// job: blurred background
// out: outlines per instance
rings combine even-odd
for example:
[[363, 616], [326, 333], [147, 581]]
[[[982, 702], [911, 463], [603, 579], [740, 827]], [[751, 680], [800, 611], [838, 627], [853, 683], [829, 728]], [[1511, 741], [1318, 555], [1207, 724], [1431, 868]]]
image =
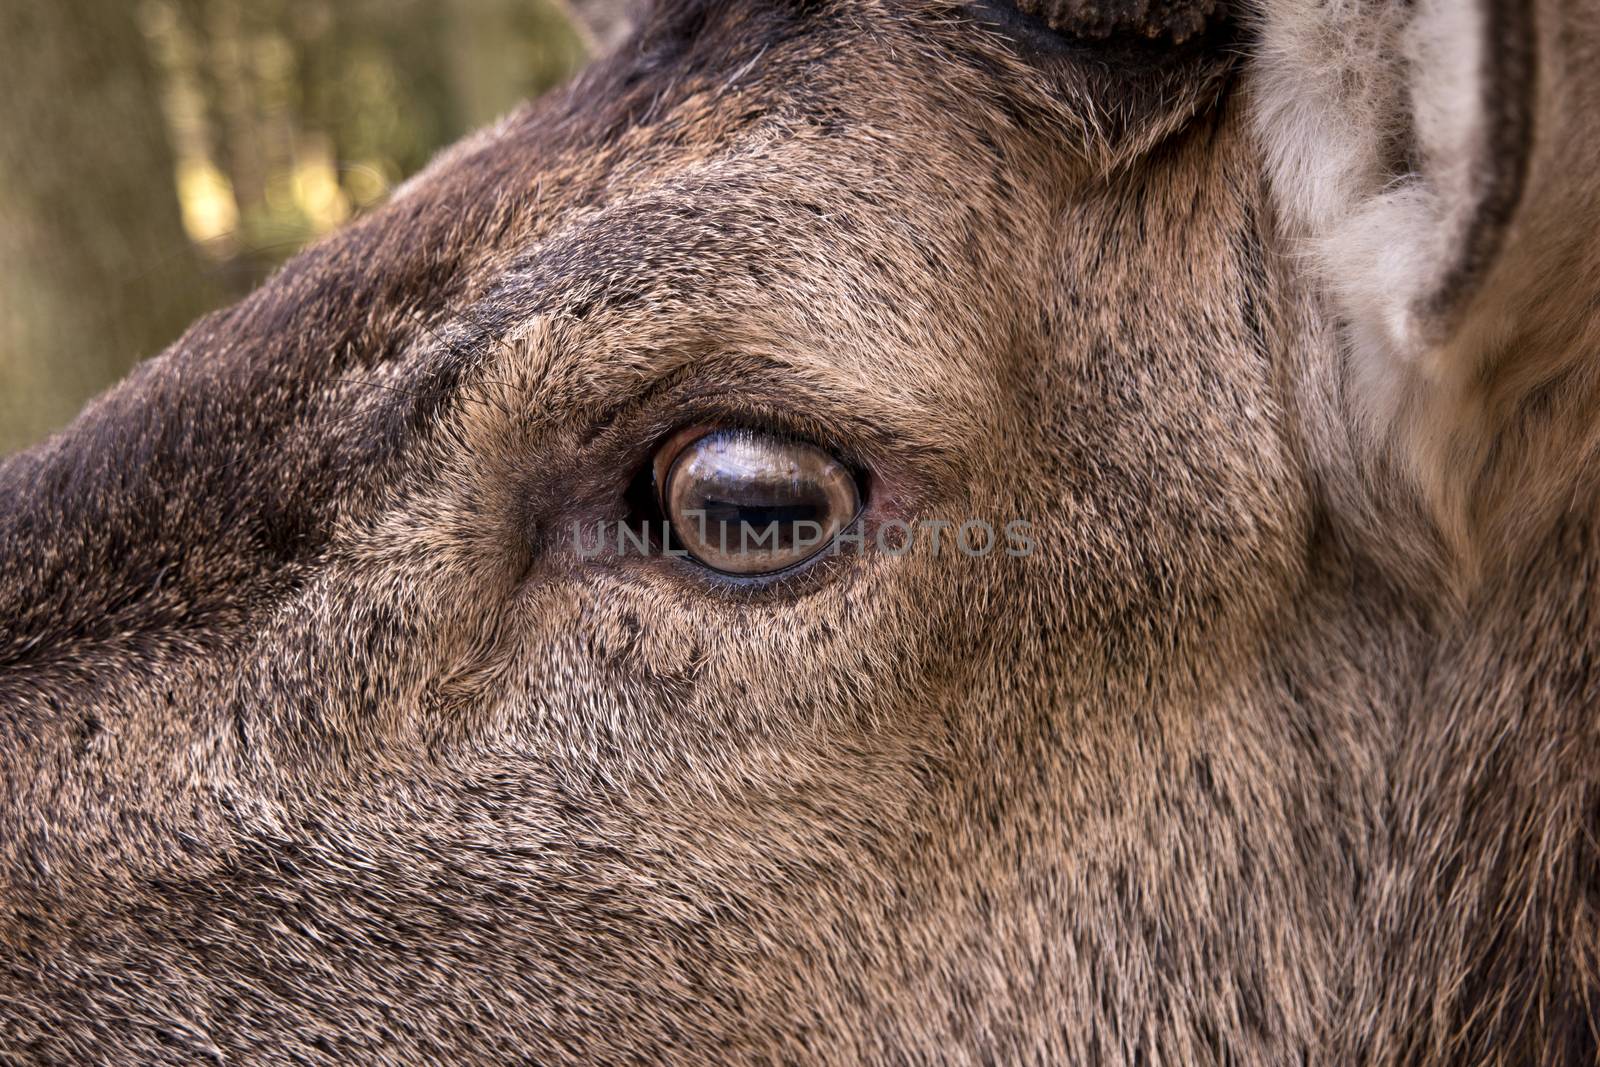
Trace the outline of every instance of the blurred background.
[[174, 340], [196, 316], [243, 295], [302, 245], [376, 204], [439, 149], [516, 105], [561, 83], [624, 33], [623, 0], [11, 0], [0, 4], [0, 403], [0, 454], [27, 445], [68, 422], [85, 401]]

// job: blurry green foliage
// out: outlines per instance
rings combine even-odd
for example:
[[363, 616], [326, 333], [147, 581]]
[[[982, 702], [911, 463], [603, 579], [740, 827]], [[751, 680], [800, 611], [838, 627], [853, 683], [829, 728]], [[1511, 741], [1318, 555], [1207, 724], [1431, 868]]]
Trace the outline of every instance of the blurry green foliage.
[[50, 4], [0, 5], [0, 96], [28, 120], [0, 126], [0, 452], [24, 445], [64, 423], [85, 400], [170, 341], [194, 315], [242, 295], [302, 244], [377, 202], [443, 145], [571, 76], [586, 58], [586, 39], [560, 0], [51, 0]]

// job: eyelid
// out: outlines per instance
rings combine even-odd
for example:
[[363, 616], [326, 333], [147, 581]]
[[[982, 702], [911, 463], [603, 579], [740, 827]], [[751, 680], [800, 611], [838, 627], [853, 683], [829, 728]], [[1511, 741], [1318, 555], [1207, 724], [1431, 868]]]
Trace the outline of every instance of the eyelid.
[[922, 406], [914, 402], [903, 417], [870, 417], [880, 407], [869, 394], [854, 404], [842, 400], [853, 393], [830, 380], [783, 367], [754, 368], [732, 387], [721, 362], [709, 357], [684, 372], [658, 378], [649, 390], [621, 406], [580, 412], [572, 427], [574, 446], [559, 465], [530, 465], [522, 477], [521, 508], [531, 529], [547, 525], [550, 514], [585, 519], [622, 517], [638, 504], [654, 511], [656, 474], [664, 476], [692, 443], [707, 433], [727, 429], [746, 429], [805, 442], [826, 450], [859, 477], [864, 499], [897, 515], [911, 512], [965, 477], [963, 460], [949, 435], [927, 433], [936, 420], [921, 416]]

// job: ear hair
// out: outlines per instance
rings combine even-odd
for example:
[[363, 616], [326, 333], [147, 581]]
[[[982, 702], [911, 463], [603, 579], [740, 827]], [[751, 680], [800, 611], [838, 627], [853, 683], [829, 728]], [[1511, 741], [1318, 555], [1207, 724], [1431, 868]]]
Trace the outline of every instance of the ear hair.
[[1532, 153], [1536, 91], [1533, 18], [1528, 0], [1264, 0], [1255, 68], [1253, 112], [1278, 209], [1342, 330], [1349, 358], [1345, 388], [1367, 441], [1393, 451], [1421, 488], [1448, 539], [1459, 544], [1469, 537], [1469, 482], [1494, 444], [1481, 427], [1474, 393], [1496, 340], [1476, 321], [1487, 279], [1500, 262], [1525, 189]]

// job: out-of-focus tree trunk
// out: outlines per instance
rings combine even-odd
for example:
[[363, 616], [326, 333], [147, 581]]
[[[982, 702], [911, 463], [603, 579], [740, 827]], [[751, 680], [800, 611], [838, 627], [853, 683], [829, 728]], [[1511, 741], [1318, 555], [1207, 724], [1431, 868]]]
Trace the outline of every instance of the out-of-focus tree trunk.
[[182, 226], [159, 92], [135, 17], [136, 6], [126, 0], [50, 0], [0, 3], [0, 214], [0, 453], [19, 447], [66, 423], [88, 398], [122, 376], [138, 359], [162, 349], [210, 300], [206, 277]]

